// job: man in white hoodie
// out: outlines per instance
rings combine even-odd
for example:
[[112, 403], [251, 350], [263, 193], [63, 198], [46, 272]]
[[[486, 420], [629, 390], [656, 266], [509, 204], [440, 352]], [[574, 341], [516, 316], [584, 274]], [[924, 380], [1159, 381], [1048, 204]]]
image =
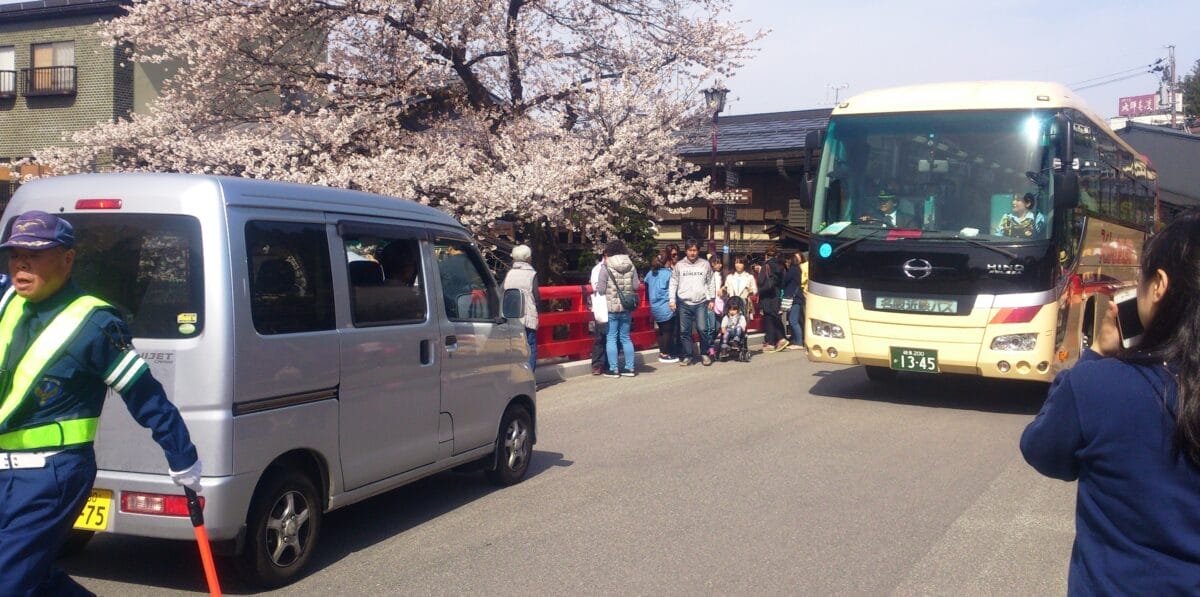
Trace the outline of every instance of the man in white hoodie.
[[699, 258], [699, 245], [697, 240], [689, 239], [685, 245], [685, 258], [675, 264], [669, 286], [670, 308], [678, 311], [680, 324], [680, 340], [683, 350], [679, 363], [681, 367], [692, 365], [695, 361], [695, 346], [692, 340], [693, 326], [698, 329], [700, 341], [700, 361], [706, 366], [711, 365], [712, 360], [709, 354], [709, 336], [707, 328], [705, 310], [713, 310], [712, 280], [713, 270], [708, 260]]

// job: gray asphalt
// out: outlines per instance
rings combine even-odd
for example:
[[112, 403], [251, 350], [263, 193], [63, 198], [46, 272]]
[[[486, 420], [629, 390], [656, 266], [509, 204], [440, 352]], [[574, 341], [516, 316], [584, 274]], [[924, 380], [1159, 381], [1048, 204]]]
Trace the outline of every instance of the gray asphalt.
[[[1046, 387], [950, 377], [905, 377], [884, 386], [869, 383], [861, 369], [811, 364], [798, 351], [755, 356], [752, 362], [686, 367], [650, 363], [637, 378], [578, 377], [539, 391], [540, 436], [529, 478], [520, 485], [496, 491], [479, 474], [446, 473], [328, 515], [320, 549], [308, 576], [279, 594], [833, 594], [960, 595], [1063, 594], [1073, 530], [1074, 485], [1042, 478], [1023, 463], [1017, 445], [1020, 432], [1042, 404]], [[81, 555], [61, 561], [80, 583], [102, 595], [153, 595], [205, 591], [194, 544], [101, 535]], [[251, 592], [222, 564], [223, 589], [232, 594]]]

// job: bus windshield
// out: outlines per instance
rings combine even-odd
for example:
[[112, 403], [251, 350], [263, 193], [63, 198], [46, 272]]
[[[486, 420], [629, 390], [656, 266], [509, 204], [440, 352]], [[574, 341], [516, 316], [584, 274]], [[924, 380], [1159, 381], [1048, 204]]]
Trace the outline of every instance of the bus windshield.
[[835, 117], [830, 123], [819, 172], [813, 215], [813, 229], [820, 235], [852, 238], [883, 237], [882, 229], [915, 230], [905, 238], [960, 239], [1008, 244], [1049, 238], [1052, 212], [1053, 112], [1024, 110], [894, 114]]

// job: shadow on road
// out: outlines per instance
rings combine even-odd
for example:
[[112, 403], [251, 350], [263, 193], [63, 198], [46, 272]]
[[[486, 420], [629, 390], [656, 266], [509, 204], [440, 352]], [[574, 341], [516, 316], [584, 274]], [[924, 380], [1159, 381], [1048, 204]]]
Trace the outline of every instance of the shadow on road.
[[937, 408], [957, 409], [1008, 414], [1036, 414], [1045, 400], [1049, 386], [1041, 383], [999, 380], [959, 375], [929, 375], [900, 373], [893, 381], [875, 382], [867, 378], [863, 366], [829, 371], [819, 371], [813, 374], [818, 379], [810, 391], [812, 395], [834, 398], [865, 400]]
[[[325, 517], [317, 549], [306, 571], [310, 574], [332, 565], [356, 552], [363, 550], [499, 490], [488, 482], [481, 472], [453, 472], [447, 471], [329, 513]], [[182, 541], [99, 534], [83, 553], [58, 561], [64, 570], [87, 585], [87, 578], [178, 591], [208, 592], [196, 544]], [[251, 594], [259, 591], [240, 582], [229, 558], [218, 558], [217, 565], [222, 592], [230, 594]], [[561, 453], [535, 450], [526, 480], [553, 468], [573, 466]]]

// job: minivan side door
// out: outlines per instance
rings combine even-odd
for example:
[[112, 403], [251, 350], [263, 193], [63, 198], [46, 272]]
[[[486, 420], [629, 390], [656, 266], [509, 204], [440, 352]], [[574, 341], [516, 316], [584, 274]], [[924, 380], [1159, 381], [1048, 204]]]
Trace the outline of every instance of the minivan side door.
[[340, 327], [342, 373], [340, 391], [340, 450], [345, 487], [349, 490], [432, 463], [437, 459], [440, 398], [438, 337], [440, 332], [436, 311], [430, 310], [429, 273], [423, 258], [425, 231], [401, 225], [342, 220], [336, 226], [342, 256], [339, 266], [346, 269], [346, 288], [338, 294], [349, 298], [349, 324]]
[[452, 417], [454, 433], [453, 453], [457, 454], [488, 445], [495, 441], [501, 414], [511, 396], [514, 368], [520, 357], [511, 351], [511, 324], [500, 318], [500, 293], [495, 281], [475, 246], [465, 238], [434, 233], [433, 247], [437, 264], [441, 294], [437, 303], [446, 316], [443, 326], [442, 406]]

